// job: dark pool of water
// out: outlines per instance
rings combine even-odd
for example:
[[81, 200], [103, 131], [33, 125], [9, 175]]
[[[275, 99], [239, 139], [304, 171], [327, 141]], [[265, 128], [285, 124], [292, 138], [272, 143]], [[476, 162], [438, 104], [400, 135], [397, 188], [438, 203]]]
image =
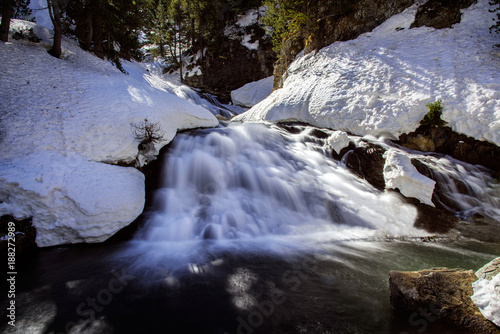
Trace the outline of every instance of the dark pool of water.
[[[155, 263], [154, 267], [142, 266], [148, 270], [138, 269], [136, 259], [127, 260], [121, 256], [130, 246], [129, 242], [91, 246], [66, 247], [42, 250], [37, 256], [24, 263], [17, 276], [16, 295], [16, 328], [4, 324], [0, 328], [4, 333], [402, 333], [460, 333], [457, 329], [448, 328], [425, 318], [395, 319], [389, 302], [388, 275], [389, 270], [415, 270], [441, 266], [477, 269], [500, 253], [499, 243], [461, 242], [443, 243], [368, 241], [356, 241], [336, 244], [321, 244], [315, 252], [270, 253], [257, 250], [252, 252], [228, 248], [214, 252], [209, 241], [195, 246], [205, 250], [206, 256], [201, 260], [173, 266], [168, 263]], [[8, 301], [2, 301], [0, 306], [4, 311]]]

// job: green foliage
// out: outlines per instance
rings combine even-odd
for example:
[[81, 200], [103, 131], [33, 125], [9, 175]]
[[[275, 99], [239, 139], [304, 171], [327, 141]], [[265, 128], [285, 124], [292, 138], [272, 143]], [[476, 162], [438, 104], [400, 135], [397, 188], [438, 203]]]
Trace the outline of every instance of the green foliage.
[[85, 50], [91, 51], [101, 58], [106, 58], [111, 62], [119, 69], [124, 72], [120, 59], [131, 59], [142, 60], [142, 55], [138, 38], [144, 17], [142, 8], [145, 0], [62, 0], [64, 16], [63, 29], [66, 35], [73, 36], [77, 39], [81, 47]]
[[441, 127], [446, 125], [447, 123], [440, 118], [444, 108], [442, 101], [443, 100], [440, 100], [433, 102], [426, 105], [428, 107], [429, 111], [420, 122], [421, 125], [426, 125], [437, 126]]
[[308, 0], [265, 0], [263, 4], [267, 7], [266, 13], [261, 20], [263, 24], [272, 28], [273, 32], [272, 31], [273, 50], [277, 53], [279, 53], [284, 42], [290, 37], [298, 33], [301, 29], [305, 28], [307, 34], [311, 33], [316, 28], [315, 23], [315, 14], [317, 11], [317, 7], [314, 1]]

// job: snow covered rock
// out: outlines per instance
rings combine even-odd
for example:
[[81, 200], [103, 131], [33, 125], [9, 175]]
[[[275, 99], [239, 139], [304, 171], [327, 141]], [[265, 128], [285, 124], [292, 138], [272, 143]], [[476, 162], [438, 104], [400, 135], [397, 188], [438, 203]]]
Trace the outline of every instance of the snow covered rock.
[[69, 154], [65, 156], [53, 151], [40, 151], [28, 155], [0, 161], [0, 215], [10, 214], [19, 219], [33, 216], [33, 224], [37, 230], [36, 242], [39, 247], [68, 243], [104, 241], [129, 223], [142, 212], [145, 200], [144, 175], [135, 168], [127, 168], [90, 161], [77, 154]]
[[46, 50], [51, 32], [31, 22], [12, 20], [12, 29], [33, 29], [43, 42], [36, 44], [21, 40], [0, 45], [0, 61], [2, 68], [0, 79], [0, 128], [2, 144], [0, 148], [0, 215], [11, 215], [19, 219], [33, 217], [33, 224], [37, 230], [37, 243], [40, 247], [67, 243], [104, 241], [121, 228], [132, 222], [142, 211], [144, 203], [144, 177], [138, 170], [109, 165], [105, 163], [133, 162], [138, 154], [138, 143], [131, 130], [131, 124], [147, 119], [161, 127], [164, 140], [156, 145], [157, 150], [172, 140], [178, 129], [218, 126], [218, 121], [210, 112], [169, 92], [160, 76], [146, 70], [146, 65], [126, 62], [124, 66], [130, 75], [122, 74], [110, 64], [79, 48], [69, 39], [63, 38], [63, 59], [57, 59], [49, 55]]
[[[471, 297], [473, 301], [479, 308], [481, 312], [486, 318], [494, 323], [499, 327], [500, 325], [500, 258], [497, 258], [479, 270], [476, 275], [480, 278], [472, 284], [474, 293]], [[488, 272], [494, 273], [494, 275], [488, 275]]]
[[252, 107], [260, 102], [266, 98], [271, 94], [273, 87], [273, 77], [272, 76], [253, 82], [249, 83], [238, 89], [231, 92], [231, 97], [233, 104], [248, 108]]
[[432, 202], [432, 196], [434, 189], [435, 181], [419, 173], [411, 161], [410, 157], [393, 149], [389, 149], [385, 154], [386, 161], [384, 167], [383, 173], [387, 189], [388, 188], [399, 189], [403, 196], [417, 198], [422, 203], [432, 206], [435, 206]]
[[415, 130], [428, 110], [425, 104], [441, 99], [444, 105], [443, 119], [457, 132], [466, 134], [475, 138], [500, 144], [500, 73], [498, 69], [500, 61], [493, 45], [498, 44], [497, 37], [488, 31], [494, 14], [489, 12], [490, 6], [487, 0], [480, 0], [463, 12], [462, 21], [451, 29], [437, 29], [425, 27], [409, 29], [419, 6], [415, 5], [394, 16], [372, 31], [350, 41], [334, 43], [318, 52], [299, 57], [290, 67], [282, 89], [276, 90], [266, 99], [235, 119], [243, 121], [302, 121], [315, 126], [348, 131], [360, 135], [389, 135], [395, 137]]
[[340, 154], [340, 151], [344, 148], [348, 146], [350, 142], [350, 140], [348, 137], [347, 133], [346, 133], [342, 131], [334, 131], [332, 135], [328, 138], [328, 143], [333, 149], [337, 154]]

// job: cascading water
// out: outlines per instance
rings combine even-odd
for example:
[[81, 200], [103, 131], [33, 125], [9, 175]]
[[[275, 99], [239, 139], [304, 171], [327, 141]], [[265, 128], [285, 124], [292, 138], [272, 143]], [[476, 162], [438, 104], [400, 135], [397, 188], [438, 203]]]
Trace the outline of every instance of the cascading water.
[[[146, 252], [150, 264], [156, 259], [164, 264], [166, 255], [190, 261], [207, 251], [206, 243], [203, 250], [194, 250], [208, 240], [214, 240], [217, 247], [245, 250], [285, 248], [287, 252], [302, 248], [317, 249], [318, 244], [354, 240], [381, 239], [389, 237], [422, 237], [430, 234], [413, 226], [418, 210], [393, 192], [381, 192], [345, 169], [345, 163], [338, 162], [327, 156], [331, 149], [329, 141], [311, 136], [312, 127], [303, 127], [304, 131], [293, 134], [278, 127], [260, 124], [233, 124], [223, 128], [199, 130], [192, 134], [179, 134], [169, 149], [160, 188], [156, 191], [152, 207], [148, 214], [148, 221], [136, 236], [131, 254]], [[499, 187], [487, 185], [493, 180], [473, 166], [462, 167], [444, 159], [414, 155], [411, 157], [423, 160], [442, 175], [453, 174], [456, 179], [464, 178], [475, 190], [465, 195], [455, 192], [449, 195], [454, 201], [463, 202], [461, 195], [475, 199], [466, 201], [475, 211], [491, 215], [496, 219], [500, 218]], [[360, 137], [350, 137], [354, 141], [359, 141]], [[455, 173], [458, 167], [464, 173]], [[141, 266], [147, 265], [141, 259]]]
[[269, 236], [302, 236], [319, 232], [332, 235], [337, 239], [363, 238], [375, 235], [410, 235], [423, 233], [411, 228], [417, 212], [413, 207], [405, 204], [395, 196], [379, 192], [341, 167], [334, 161], [325, 157], [296, 138], [258, 124], [244, 124], [221, 129], [199, 131], [198, 136], [182, 135], [176, 139], [164, 168], [164, 185], [156, 193], [152, 216], [141, 238], [148, 241], [179, 241], [209, 239], [242, 239]]

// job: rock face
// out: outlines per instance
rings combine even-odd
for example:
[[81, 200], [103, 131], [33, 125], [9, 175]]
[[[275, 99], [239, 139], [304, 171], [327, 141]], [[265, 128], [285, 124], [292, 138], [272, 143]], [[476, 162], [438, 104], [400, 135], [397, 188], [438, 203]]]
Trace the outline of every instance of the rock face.
[[184, 81], [186, 84], [212, 94], [226, 98], [229, 100], [231, 91], [241, 87], [250, 82], [257, 81], [272, 75], [273, 71], [273, 65], [276, 60], [276, 56], [272, 50], [272, 45], [270, 39], [266, 37], [264, 29], [258, 23], [244, 28], [243, 33], [250, 37], [246, 44], [236, 37], [242, 36], [221, 36], [219, 40], [212, 46], [201, 52], [204, 56], [191, 66], [199, 66], [200, 70], [197, 75], [187, 76]]
[[454, 326], [464, 328], [470, 333], [500, 333], [500, 329], [484, 317], [477, 306], [472, 302], [471, 297], [473, 293], [472, 283], [478, 279], [472, 270], [440, 268], [436, 268], [427, 270], [407, 272], [391, 271], [389, 279], [390, 299], [394, 312], [400, 316], [410, 316], [414, 313], [419, 313], [430, 322], [439, 321]]
[[411, 26], [411, 28], [425, 26], [432, 27], [438, 29], [447, 28], [451, 28], [453, 24], [460, 22], [461, 18], [461, 10], [470, 6], [478, 0], [431, 0], [419, 7], [414, 22]]
[[500, 159], [496, 158], [500, 156], [500, 148], [494, 144], [484, 141], [480, 141], [468, 136], [454, 132], [450, 127], [444, 127], [421, 126], [414, 131], [408, 134], [404, 134], [399, 137], [400, 143], [406, 147], [423, 151], [432, 151], [449, 155], [455, 158], [465, 162], [482, 165], [494, 171], [496, 177], [500, 177]]
[[494, 277], [500, 273], [500, 257], [499, 257], [490, 262], [481, 268], [476, 272], [476, 276], [480, 279], [485, 279], [490, 280]]

